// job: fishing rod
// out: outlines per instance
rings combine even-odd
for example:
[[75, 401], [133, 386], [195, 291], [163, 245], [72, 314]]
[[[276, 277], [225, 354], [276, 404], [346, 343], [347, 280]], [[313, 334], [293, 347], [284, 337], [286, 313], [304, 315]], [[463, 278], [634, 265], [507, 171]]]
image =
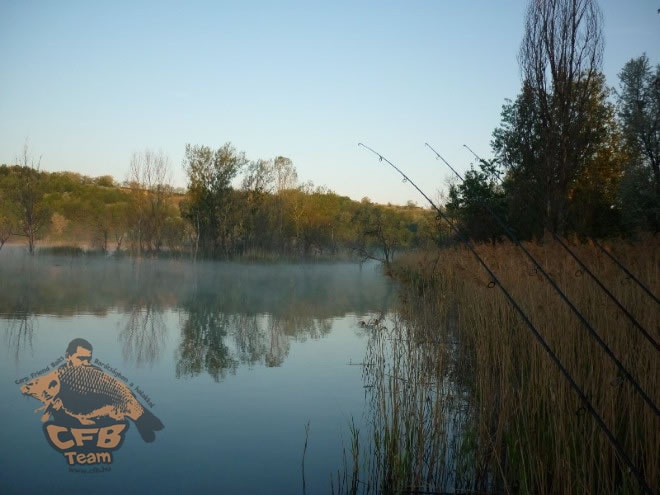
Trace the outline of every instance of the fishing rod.
[[[592, 279], [617, 306], [653, 346], [658, 351], [660, 351], [660, 346], [656, 340], [649, 333], [634, 317], [611, 292], [582, 261], [577, 255], [555, 232], [551, 232], [553, 237], [573, 258], [579, 265], [583, 271], [587, 273]], [[466, 145], [462, 145], [469, 150], [479, 161], [487, 163]], [[501, 184], [502, 180], [498, 173], [496, 176]], [[426, 144], [435, 152], [435, 151], [427, 142]]]
[[[540, 272], [580, 321], [621, 372], [628, 380], [636, 391], [644, 400], [658, 417], [660, 415], [660, 411], [653, 401], [646, 393], [592, 326], [548, 274], [539, 262], [534, 257], [520, 242], [516, 237], [504, 223], [480, 197], [479, 201], [505, 232], [511, 241], [515, 243]], [[464, 180], [460, 174], [434, 149], [427, 143], [425, 143], [452, 171], [462, 181]]]
[[[632, 280], [653, 299], [656, 303], [660, 304], [660, 299], [654, 295], [648, 287], [647, 287], [634, 275], [611, 253], [604, 248], [597, 240], [587, 237], [613, 262]], [[470, 147], [465, 144], [462, 145], [475, 156], [481, 163], [489, 163], [477, 155]], [[502, 184], [502, 179], [500, 174], [496, 170], [492, 170], [497, 178]], [[579, 233], [571, 221], [567, 219], [570, 228]], [[655, 343], [656, 348], [657, 350], [657, 343]]]
[[571, 387], [581, 400], [585, 408], [594, 418], [599, 427], [604, 433], [618, 454], [634, 475], [641, 488], [648, 494], [653, 494], [641, 473], [632, 462], [618, 441], [614, 436], [582, 390], [522, 309], [513, 298], [493, 272], [477, 252], [468, 236], [448, 218], [422, 190], [402, 171], [384, 156], [362, 143], [357, 144], [361, 146], [375, 154], [381, 162], [385, 161], [401, 175], [405, 182], [409, 182], [430, 204], [440, 217], [444, 220], [476, 258], [478, 262], [490, 277], [492, 282], [497, 286], [526, 324], [536, 339], [569, 383]]

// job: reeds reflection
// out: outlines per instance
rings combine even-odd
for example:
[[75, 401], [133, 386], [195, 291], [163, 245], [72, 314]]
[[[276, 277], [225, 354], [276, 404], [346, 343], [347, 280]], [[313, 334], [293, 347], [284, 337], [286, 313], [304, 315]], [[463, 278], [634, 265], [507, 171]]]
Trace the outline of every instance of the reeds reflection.
[[[484, 489], [488, 484], [488, 477], [481, 469], [482, 464], [470, 446], [471, 434], [467, 427], [469, 414], [467, 389], [455, 380], [457, 364], [452, 342], [451, 320], [440, 322], [426, 322], [416, 314], [412, 319], [402, 310], [387, 317], [381, 315], [362, 324], [370, 335], [362, 366], [367, 407], [365, 415], [366, 431], [362, 431], [353, 421], [349, 426], [351, 443], [349, 450], [344, 449], [344, 465], [331, 480], [332, 493], [344, 494], [444, 493], [450, 491]], [[436, 328], [440, 325], [448, 327], [441, 342]]]

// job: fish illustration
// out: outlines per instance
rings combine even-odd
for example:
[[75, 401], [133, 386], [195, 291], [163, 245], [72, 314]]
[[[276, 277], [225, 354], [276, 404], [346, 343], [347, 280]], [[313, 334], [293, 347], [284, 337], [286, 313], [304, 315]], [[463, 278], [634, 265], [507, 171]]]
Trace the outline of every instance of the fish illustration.
[[134, 421], [141, 436], [145, 442], [152, 442], [155, 438], [155, 432], [165, 428], [160, 420], [148, 410], [142, 406], [128, 387], [123, 383], [94, 365], [84, 366], [63, 366], [22, 386], [21, 394], [33, 397], [45, 404], [34, 412], [44, 411], [42, 418], [43, 423], [48, 420], [52, 412], [57, 411], [63, 412], [76, 419], [83, 425], [91, 425], [103, 417], [108, 417], [118, 421], [128, 418]]

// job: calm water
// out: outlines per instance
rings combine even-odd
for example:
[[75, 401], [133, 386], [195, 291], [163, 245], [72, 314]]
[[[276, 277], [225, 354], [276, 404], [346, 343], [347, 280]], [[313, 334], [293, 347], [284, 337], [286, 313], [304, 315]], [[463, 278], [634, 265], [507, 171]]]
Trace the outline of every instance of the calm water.
[[[330, 475], [341, 467], [341, 448], [352, 416], [359, 425], [365, 405], [361, 366], [348, 366], [363, 359], [367, 337], [358, 322], [387, 311], [396, 298], [396, 290], [375, 264], [271, 265], [146, 261], [38, 256], [31, 260], [22, 250], [4, 248], [0, 253], [0, 334], [3, 354], [0, 360], [0, 492], [5, 493], [121, 493], [128, 492], [302, 493], [301, 462], [307, 421], [311, 426], [305, 463], [307, 493], [328, 493]], [[89, 465], [68, 466], [64, 455], [48, 445], [42, 426], [39, 400], [21, 395], [19, 382], [25, 377], [43, 375], [64, 352], [70, 340], [83, 336], [94, 346], [93, 358], [107, 365], [144, 393], [153, 406], [148, 409], [166, 425], [152, 444], [144, 442], [131, 422], [120, 449], [114, 452], [109, 472], [72, 472], [71, 468], [92, 470]], [[146, 406], [146, 398], [137, 397]]]

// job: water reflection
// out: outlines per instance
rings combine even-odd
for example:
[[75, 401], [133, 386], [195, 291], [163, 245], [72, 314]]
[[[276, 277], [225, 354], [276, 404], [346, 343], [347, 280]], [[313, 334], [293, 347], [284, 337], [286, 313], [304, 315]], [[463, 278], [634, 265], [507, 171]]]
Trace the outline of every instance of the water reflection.
[[181, 329], [181, 335], [182, 339], [177, 352], [176, 365], [176, 377], [192, 377], [206, 371], [216, 382], [222, 379], [229, 373], [233, 373], [239, 364], [225, 343], [225, 339], [231, 326], [232, 315], [208, 308], [203, 300], [187, 308], [187, 317]]
[[262, 363], [268, 367], [275, 367], [281, 365], [289, 351], [290, 343], [283, 330], [283, 325], [275, 318], [269, 316], [247, 315], [238, 315], [234, 335], [237, 352], [240, 361], [251, 366]]
[[166, 329], [162, 309], [149, 302], [142, 304], [136, 301], [127, 314], [125, 324], [121, 329], [118, 336], [122, 346], [122, 354], [124, 361], [134, 363], [139, 366], [146, 363], [152, 364], [159, 359], [165, 343]]
[[191, 377], [206, 372], [217, 381], [234, 372], [239, 365], [253, 366], [259, 364], [269, 367], [277, 367], [283, 363], [290, 349], [290, 339], [320, 338], [330, 332], [332, 325], [331, 318], [316, 318], [312, 316], [313, 308], [299, 305], [292, 302], [289, 307], [280, 308], [277, 314], [268, 314], [249, 312], [247, 306], [242, 313], [225, 313], [222, 297], [212, 293], [199, 291], [195, 296], [181, 306], [184, 321], [181, 327], [181, 340], [177, 352], [177, 377]]
[[[207, 372], [216, 382], [235, 372], [239, 365], [279, 367], [288, 356], [291, 340], [318, 339], [330, 333], [333, 319], [353, 312], [358, 317], [387, 308], [393, 295], [392, 286], [385, 282], [375, 265], [360, 268], [353, 264], [281, 265], [258, 265], [210, 262], [193, 264], [189, 262], [82, 257], [25, 256], [22, 250], [5, 248], [0, 255], [0, 317], [7, 321], [4, 337], [7, 347], [18, 361], [35, 338], [33, 329], [36, 316], [73, 316], [79, 314], [91, 314], [103, 317], [116, 312], [123, 316], [117, 334], [124, 362], [136, 365], [152, 365], [161, 359], [168, 339], [179, 342], [175, 352], [177, 377], [192, 377]], [[180, 318], [169, 318], [170, 314], [178, 314]]]
[[5, 347], [12, 352], [15, 360], [18, 361], [23, 352], [30, 350], [31, 352], [35, 323], [35, 319], [33, 315], [22, 313], [16, 313], [9, 316], [6, 321], [6, 327], [4, 337]]

